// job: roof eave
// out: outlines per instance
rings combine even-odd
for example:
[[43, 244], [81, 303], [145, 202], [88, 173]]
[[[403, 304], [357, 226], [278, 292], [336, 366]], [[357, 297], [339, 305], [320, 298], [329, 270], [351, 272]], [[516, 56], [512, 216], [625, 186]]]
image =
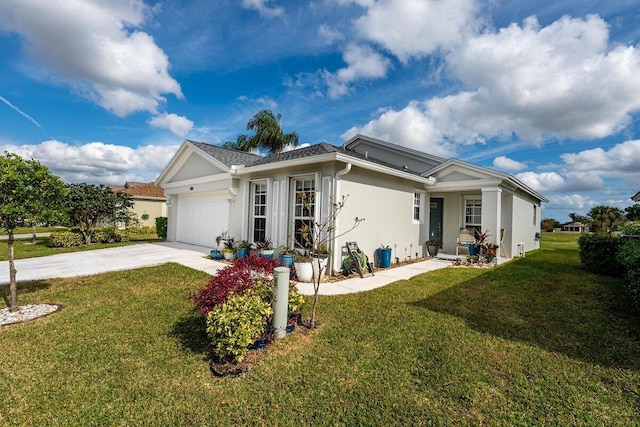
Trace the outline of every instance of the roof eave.
[[324, 162], [338, 161], [351, 164], [365, 169], [382, 173], [410, 180], [428, 185], [434, 184], [436, 180], [432, 177], [425, 177], [401, 171], [396, 169], [353, 157], [339, 152], [332, 152], [308, 157], [281, 161], [253, 166], [232, 166], [232, 173], [238, 175], [270, 171], [285, 168], [298, 166], [313, 165]]

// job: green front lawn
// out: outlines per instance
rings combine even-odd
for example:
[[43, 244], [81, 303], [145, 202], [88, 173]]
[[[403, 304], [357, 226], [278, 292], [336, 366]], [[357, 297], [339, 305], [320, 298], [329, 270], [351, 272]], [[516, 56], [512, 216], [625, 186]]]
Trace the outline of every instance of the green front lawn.
[[321, 297], [318, 316], [323, 326], [310, 335], [294, 334], [274, 344], [251, 372], [238, 378], [215, 378], [209, 373], [202, 319], [193, 314], [186, 294], [205, 285], [207, 275], [175, 264], [83, 278], [36, 282], [21, 287], [20, 303], [46, 302], [63, 304], [62, 311], [36, 321], [0, 329], [0, 425], [211, 425], [493, 425], [638, 425], [640, 402], [640, 322], [627, 306], [618, 280], [582, 273], [578, 263], [575, 240], [544, 233], [543, 250], [494, 269], [444, 269], [366, 293], [332, 297]]
[[[89, 246], [83, 245], [83, 246], [68, 248], [53, 248], [49, 247], [49, 238], [38, 238], [36, 244], [33, 244], [31, 239], [22, 239], [14, 241], [14, 253], [16, 259], [32, 258], [63, 253], [76, 252], [137, 244], [143, 243], [158, 242], [163, 241], [155, 234], [135, 234], [130, 236], [130, 241], [118, 243], [98, 244], [93, 244]], [[8, 246], [6, 240], [0, 240], [0, 261], [4, 261], [8, 260]]]

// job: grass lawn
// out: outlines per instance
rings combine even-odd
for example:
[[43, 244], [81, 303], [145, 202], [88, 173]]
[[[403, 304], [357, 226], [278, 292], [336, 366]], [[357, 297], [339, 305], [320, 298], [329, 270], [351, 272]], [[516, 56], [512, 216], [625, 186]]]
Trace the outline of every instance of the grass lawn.
[[[31, 239], [22, 239], [14, 241], [15, 258], [20, 259], [38, 257], [63, 253], [84, 251], [136, 244], [163, 241], [155, 234], [135, 234], [130, 236], [130, 242], [102, 244], [93, 244], [89, 246], [82, 246], [70, 248], [53, 248], [49, 247], [49, 237], [38, 238], [36, 244], [33, 244]], [[6, 240], [0, 240], [0, 261], [4, 261], [8, 260], [8, 246]]]
[[[65, 227], [54, 226], [50, 227], [41, 227], [37, 226], [36, 229], [36, 233], [41, 233], [59, 231], [64, 231], [68, 229]], [[14, 230], [14, 235], [23, 234], [32, 234], [32, 227], [19, 227]], [[0, 228], [0, 235], [7, 235], [6, 230]]]
[[20, 303], [46, 302], [63, 304], [62, 311], [33, 322], [0, 329], [0, 425], [125, 425], [182, 425], [186, 426], [257, 425], [492, 425], [627, 426], [640, 424], [640, 320], [629, 311], [618, 280], [587, 274], [580, 270], [574, 235], [544, 233], [541, 251], [491, 270], [458, 268], [439, 270], [366, 293], [321, 298], [318, 315], [323, 326], [310, 335], [293, 334], [273, 345], [252, 371], [238, 378], [215, 378], [209, 373], [202, 319], [192, 313], [186, 294], [205, 285], [207, 275], [175, 264], [90, 277], [36, 282], [21, 287]]

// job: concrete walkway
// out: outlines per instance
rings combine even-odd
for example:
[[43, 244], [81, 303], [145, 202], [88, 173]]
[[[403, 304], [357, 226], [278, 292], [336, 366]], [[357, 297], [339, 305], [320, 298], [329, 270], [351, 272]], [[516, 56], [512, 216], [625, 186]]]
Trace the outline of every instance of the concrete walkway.
[[[320, 283], [319, 295], [337, 295], [354, 293], [372, 290], [400, 280], [406, 280], [420, 274], [452, 266], [451, 261], [438, 259], [428, 259], [428, 260], [375, 272], [375, 276], [367, 275], [363, 278], [355, 277], [332, 283]], [[297, 287], [299, 292], [304, 295], [314, 295], [313, 283], [298, 283]]]
[[[16, 265], [18, 282], [92, 275], [106, 272], [133, 269], [173, 262], [213, 275], [217, 271], [227, 265], [207, 258], [210, 248], [171, 242], [162, 242], [61, 254], [42, 257], [16, 260]], [[319, 295], [338, 295], [366, 291], [381, 287], [399, 280], [405, 280], [422, 273], [451, 266], [450, 261], [430, 259], [421, 262], [377, 272], [375, 276], [356, 277], [332, 283], [321, 283]], [[1, 261], [0, 266], [0, 285], [9, 283], [9, 272], [8, 261]], [[313, 283], [298, 283], [298, 291], [304, 295], [313, 295]]]

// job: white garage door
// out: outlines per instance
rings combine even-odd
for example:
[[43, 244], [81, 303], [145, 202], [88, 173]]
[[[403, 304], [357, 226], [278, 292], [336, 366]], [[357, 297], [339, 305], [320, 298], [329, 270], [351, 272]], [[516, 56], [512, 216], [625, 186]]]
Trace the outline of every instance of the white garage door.
[[216, 247], [216, 237], [224, 231], [228, 230], [228, 212], [229, 206], [226, 197], [227, 192], [218, 192], [184, 195], [178, 196], [178, 206], [176, 234], [176, 240], [180, 242], [213, 248]]

